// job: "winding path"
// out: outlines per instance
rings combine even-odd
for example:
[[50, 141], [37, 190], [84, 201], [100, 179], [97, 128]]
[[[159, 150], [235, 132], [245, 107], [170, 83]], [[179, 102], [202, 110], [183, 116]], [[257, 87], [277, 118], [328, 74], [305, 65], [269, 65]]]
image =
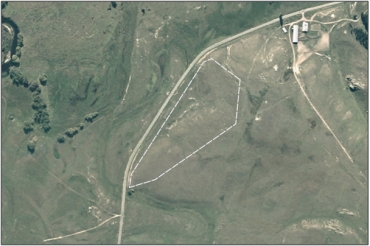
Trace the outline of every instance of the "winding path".
[[[123, 179], [122, 196], [121, 205], [120, 222], [118, 234], [118, 240], [117, 244], [121, 244], [123, 225], [125, 206], [126, 190], [128, 181], [128, 177], [134, 160], [139, 150], [141, 145], [147, 136], [172, 97], [177, 90], [181, 83], [187, 75], [202, 57], [210, 51], [218, 47], [227, 43], [235, 40], [245, 35], [272, 24], [279, 22], [279, 18], [275, 18], [275, 19], [235, 35], [218, 42], [210, 46], [201, 52], [192, 62], [177, 82], [165, 101], [148, 127], [144, 134], [135, 147], [129, 158], [125, 171]], [[288, 18], [305, 12], [328, 7], [339, 4], [343, 4], [343, 2], [333, 2], [309, 8], [294, 12], [290, 14], [284, 15], [284, 18]]]

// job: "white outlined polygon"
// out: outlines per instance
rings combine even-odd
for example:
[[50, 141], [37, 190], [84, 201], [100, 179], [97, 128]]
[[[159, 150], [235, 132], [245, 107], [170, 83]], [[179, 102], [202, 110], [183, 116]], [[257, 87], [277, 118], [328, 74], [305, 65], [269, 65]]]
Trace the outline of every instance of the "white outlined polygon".
[[[212, 58], [210, 58], [210, 59], [203, 61], [184, 91], [179, 98], [160, 128], [147, 148], [143, 154], [134, 168], [130, 175], [129, 184], [129, 188], [137, 187], [138, 186], [155, 181], [167, 173], [193, 155], [215, 140], [226, 132], [228, 131], [237, 124], [238, 114], [238, 109], [240, 93], [240, 88], [241, 80], [235, 75], [234, 74]], [[238, 80], [238, 89], [237, 100], [236, 109], [235, 122], [234, 124], [223, 131], [211, 140], [180, 161], [173, 166], [157, 177], [151, 180], [146, 181], [135, 185], [131, 185], [132, 180], [132, 176], [150, 147], [153, 143], [167, 121], [183, 96], [186, 92], [196, 76], [203, 65], [209, 61], [213, 61]]]

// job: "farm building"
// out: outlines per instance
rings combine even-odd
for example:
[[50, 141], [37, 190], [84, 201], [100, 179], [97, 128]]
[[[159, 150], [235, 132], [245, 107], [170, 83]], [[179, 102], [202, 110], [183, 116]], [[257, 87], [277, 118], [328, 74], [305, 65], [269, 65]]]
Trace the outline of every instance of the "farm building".
[[299, 32], [298, 27], [298, 25], [293, 25], [293, 40], [292, 40], [294, 44], [298, 43], [298, 30]]
[[308, 23], [307, 22], [303, 22], [302, 27], [302, 31], [304, 32], [308, 32]]

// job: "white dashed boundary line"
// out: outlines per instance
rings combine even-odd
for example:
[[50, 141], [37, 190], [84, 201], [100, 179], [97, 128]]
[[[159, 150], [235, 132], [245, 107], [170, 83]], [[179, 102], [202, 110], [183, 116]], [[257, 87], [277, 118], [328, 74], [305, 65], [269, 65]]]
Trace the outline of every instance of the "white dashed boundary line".
[[[193, 155], [215, 140], [228, 131], [237, 124], [238, 116], [238, 109], [240, 93], [240, 86], [241, 82], [240, 78], [235, 75], [234, 74], [212, 58], [209, 59], [204, 61], [203, 61], [184, 91], [181, 95], [165, 120], [158, 131], [149, 145], [143, 154], [134, 168], [130, 175], [129, 185], [129, 189], [135, 187], [155, 181], [164, 175]], [[134, 185], [131, 185], [132, 180], [132, 176], [150, 147], [153, 143], [167, 121], [183, 96], [186, 92], [203, 65], [209, 61], [213, 61], [238, 80], [239, 81], [238, 86], [237, 102], [236, 107], [235, 123], [234, 124], [223, 131], [211, 140], [180, 161], [173, 166], [157, 177], [151, 180]]]

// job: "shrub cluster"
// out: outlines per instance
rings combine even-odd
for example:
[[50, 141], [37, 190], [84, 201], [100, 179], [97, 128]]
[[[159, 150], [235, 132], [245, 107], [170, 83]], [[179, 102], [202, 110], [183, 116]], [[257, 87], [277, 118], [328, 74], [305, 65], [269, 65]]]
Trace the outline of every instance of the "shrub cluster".
[[73, 127], [68, 129], [65, 131], [65, 133], [66, 135], [71, 138], [78, 133], [78, 129], [80, 128], [76, 127]]
[[95, 113], [91, 113], [85, 116], [85, 120], [88, 122], [92, 122], [94, 118], [95, 119], [98, 115], [98, 112], [93, 112]]

